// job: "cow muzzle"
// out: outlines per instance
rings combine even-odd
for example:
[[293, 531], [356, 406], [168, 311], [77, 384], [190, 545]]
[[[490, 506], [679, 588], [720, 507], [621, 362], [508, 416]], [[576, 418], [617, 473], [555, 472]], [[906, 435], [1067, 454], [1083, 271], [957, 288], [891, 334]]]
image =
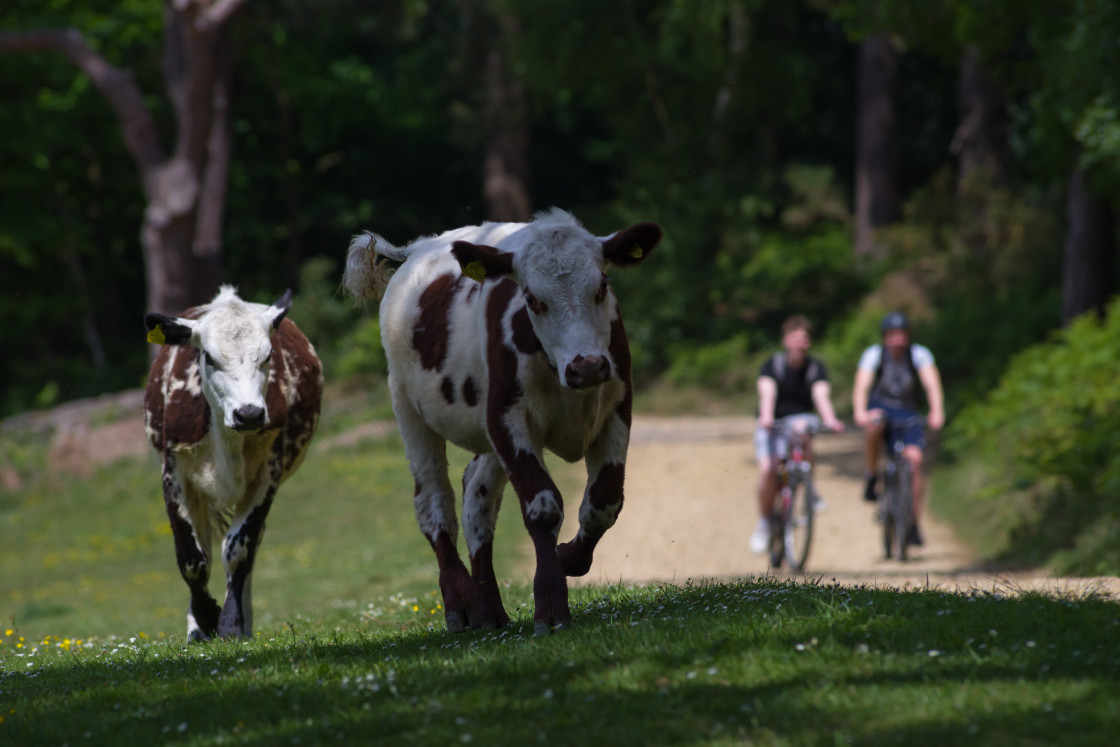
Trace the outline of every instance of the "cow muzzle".
[[262, 429], [266, 423], [266, 413], [264, 409], [255, 405], [245, 405], [236, 409], [233, 413], [232, 418], [234, 430], [241, 432], [246, 431], [254, 431]]
[[594, 354], [586, 356], [578, 355], [565, 367], [565, 379], [568, 387], [574, 389], [584, 389], [599, 385], [609, 380], [611, 373], [610, 361], [604, 356]]

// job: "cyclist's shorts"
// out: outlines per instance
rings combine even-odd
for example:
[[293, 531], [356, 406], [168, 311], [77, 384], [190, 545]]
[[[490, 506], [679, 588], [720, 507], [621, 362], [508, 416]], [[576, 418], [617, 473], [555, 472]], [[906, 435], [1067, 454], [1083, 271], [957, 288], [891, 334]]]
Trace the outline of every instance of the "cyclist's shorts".
[[918, 416], [917, 412], [909, 409], [886, 406], [873, 399], [868, 405], [868, 409], [878, 409], [884, 411], [886, 418], [891, 421], [900, 420], [911, 420], [915, 421], [901, 429], [901, 434], [884, 434], [888, 441], [899, 436], [904, 444], [916, 446], [923, 449], [927, 446], [924, 434], [924, 427]]
[[[789, 456], [789, 443], [786, 433], [780, 428], [765, 429], [761, 428], [756, 428], [754, 439], [756, 459], [760, 461], [764, 459], [777, 460], [784, 459]], [[819, 426], [819, 419], [813, 414], [807, 413], [803, 415], [788, 416], [783, 419], [795, 418], [799, 419], [805, 418], [807, 422], [813, 421]]]

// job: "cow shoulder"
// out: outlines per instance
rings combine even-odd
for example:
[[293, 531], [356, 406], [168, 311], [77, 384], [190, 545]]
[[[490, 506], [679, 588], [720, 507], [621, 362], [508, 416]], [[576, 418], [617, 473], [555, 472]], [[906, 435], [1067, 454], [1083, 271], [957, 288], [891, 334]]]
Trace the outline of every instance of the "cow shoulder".
[[273, 338], [273, 358], [269, 384], [266, 394], [266, 404], [271, 425], [285, 429], [283, 462], [285, 469], [289, 469], [298, 462], [316, 429], [321, 407], [323, 379], [321, 363], [311, 343], [291, 320], [284, 318]]
[[[160, 453], [170, 448], [197, 444], [204, 438], [209, 428], [210, 408], [202, 390], [199, 363], [200, 352], [196, 347], [186, 344], [175, 346], [161, 346], [151, 367], [145, 393], [145, 420], [150, 442]], [[207, 311], [204, 307], [193, 307], [178, 315], [183, 318], [198, 319]]]
[[202, 388], [199, 359], [201, 354], [197, 348], [187, 345], [163, 348], [170, 358], [169, 372], [163, 385], [164, 405], [162, 430], [165, 448], [194, 445], [202, 441], [210, 427], [210, 407]]
[[486, 318], [485, 328], [487, 338], [485, 343], [489, 392], [489, 408], [503, 410], [519, 399], [522, 391], [518, 378], [517, 352], [512, 340], [507, 341], [503, 323], [509, 308], [517, 296], [518, 286], [512, 279], [504, 278], [493, 282], [493, 286], [488, 296], [485, 310]]

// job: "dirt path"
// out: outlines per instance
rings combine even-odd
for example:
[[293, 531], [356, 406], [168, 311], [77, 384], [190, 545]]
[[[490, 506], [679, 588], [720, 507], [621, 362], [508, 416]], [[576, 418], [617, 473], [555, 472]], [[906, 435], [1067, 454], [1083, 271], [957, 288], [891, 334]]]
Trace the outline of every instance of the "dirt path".
[[[769, 571], [766, 556], [751, 553], [747, 542], [756, 520], [754, 490], [757, 474], [752, 445], [753, 420], [749, 418], [639, 418], [635, 420], [627, 467], [626, 503], [617, 523], [598, 546], [593, 567], [580, 583], [648, 582], [766, 575]], [[815, 480], [827, 506], [818, 519], [806, 575], [851, 584], [933, 587], [1007, 592], [1037, 588], [1077, 594], [1089, 590], [1120, 597], [1119, 579], [1054, 579], [1038, 573], [997, 574], [983, 570], [970, 550], [958, 541], [948, 526], [931, 515], [924, 521], [925, 547], [915, 548], [911, 560], [904, 564], [883, 559], [878, 525], [873, 522], [873, 508], [860, 499], [863, 471], [860, 433], [853, 432], [816, 438]]]
[[[753, 454], [753, 419], [745, 417], [640, 417], [635, 418], [627, 466], [626, 503], [617, 523], [600, 544], [590, 573], [573, 583], [649, 583], [766, 575], [768, 571], [766, 556], [751, 554], [747, 542], [756, 520], [754, 493], [757, 475]], [[926, 544], [905, 564], [883, 560], [872, 508], [859, 499], [863, 470], [859, 432], [817, 437], [815, 479], [828, 508], [818, 518], [806, 577], [843, 583], [1011, 592], [1028, 588], [1076, 594], [1094, 591], [1120, 600], [1120, 578], [1054, 578], [1038, 573], [998, 574], [982, 569], [973, 554], [957, 540], [949, 527], [932, 516], [925, 520]], [[52, 432], [50, 464], [83, 475], [93, 466], [148, 451], [139, 414], [142, 391], [132, 390], [7, 419], [0, 427]], [[549, 462], [569, 500], [569, 522], [575, 517], [575, 503], [585, 480], [582, 464], [572, 465]], [[385, 435], [397, 427], [392, 421], [378, 421], [317, 443], [317, 450]], [[19, 488], [19, 475], [0, 464], [0, 490]], [[532, 578], [531, 553], [526, 553], [525, 578]], [[571, 523], [566, 524], [561, 538], [570, 537]]]

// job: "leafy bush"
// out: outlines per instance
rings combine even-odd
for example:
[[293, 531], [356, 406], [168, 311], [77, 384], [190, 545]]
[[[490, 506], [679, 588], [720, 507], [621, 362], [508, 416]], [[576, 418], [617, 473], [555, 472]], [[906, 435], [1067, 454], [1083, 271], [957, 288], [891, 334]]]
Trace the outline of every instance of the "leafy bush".
[[385, 376], [387, 363], [382, 344], [378, 319], [374, 317], [366, 317], [359, 321], [349, 333], [344, 337], [338, 360], [338, 374], [345, 378], [364, 378]]
[[315, 346], [324, 366], [324, 372], [328, 380], [343, 379], [364, 379], [384, 377], [387, 363], [382, 349], [377, 317], [362, 313], [339, 292], [339, 265], [332, 259], [320, 257], [305, 262], [300, 274], [300, 293], [293, 313], [298, 313], [298, 324]]
[[982, 501], [1014, 502], [1016, 508], [1008, 518], [1013, 546], [1002, 555], [1005, 560], [1023, 562], [1045, 561], [1062, 572], [1115, 573], [1120, 569], [1120, 458], [1113, 446], [1120, 434], [1120, 382], [1115, 375], [1115, 362], [1120, 356], [1120, 298], [1110, 306], [1104, 320], [1088, 313], [1046, 342], [1017, 354], [997, 387], [986, 399], [964, 410], [954, 427], [953, 448], [986, 455], [986, 485], [978, 494]]
[[726, 390], [740, 390], [746, 387], [748, 382], [753, 380], [756, 370], [745, 363], [749, 347], [749, 335], [745, 331], [736, 334], [722, 342], [704, 346], [678, 344], [670, 351], [671, 363], [665, 375], [670, 382], [677, 385], [696, 385]]

